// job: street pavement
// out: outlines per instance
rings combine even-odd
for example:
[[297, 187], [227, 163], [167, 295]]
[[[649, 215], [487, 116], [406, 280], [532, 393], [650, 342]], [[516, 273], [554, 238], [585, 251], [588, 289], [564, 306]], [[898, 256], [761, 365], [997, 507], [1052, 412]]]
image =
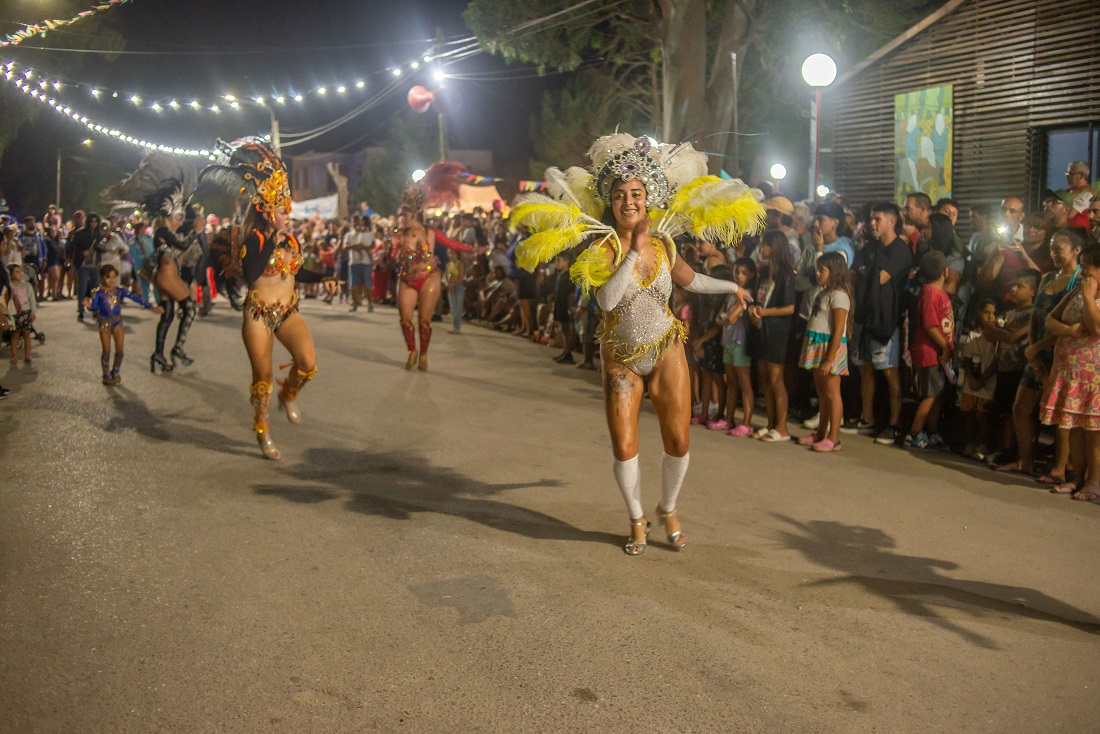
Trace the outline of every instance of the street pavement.
[[[197, 363], [165, 377], [146, 370], [156, 316], [128, 307], [124, 383], [102, 387], [95, 327], [76, 323], [72, 301], [41, 306], [38, 324], [48, 341], [35, 349], [35, 368], [0, 371], [0, 383], [14, 391], [0, 412], [0, 732], [869, 732], [1100, 732], [1100, 589], [1096, 550], [1100, 507], [1053, 496], [1031, 481], [998, 475], [949, 454], [914, 454], [847, 436], [843, 453], [823, 455], [692, 428], [692, 460], [680, 505], [688, 547], [673, 553], [656, 526], [646, 554], [630, 558], [620, 550], [628, 519], [613, 480], [598, 375], [554, 364], [546, 347], [472, 326], [455, 336], [437, 323], [429, 373], [408, 372], [395, 310], [380, 306], [373, 315], [306, 300], [302, 310], [318, 344], [319, 374], [298, 399], [305, 418], [297, 427], [273, 410], [273, 435], [284, 456], [280, 462], [263, 461], [250, 431], [249, 370], [239, 335], [239, 317], [221, 301], [211, 316], [196, 320], [186, 347]], [[649, 405], [640, 420], [643, 503], [650, 510], [659, 498], [660, 440]]]

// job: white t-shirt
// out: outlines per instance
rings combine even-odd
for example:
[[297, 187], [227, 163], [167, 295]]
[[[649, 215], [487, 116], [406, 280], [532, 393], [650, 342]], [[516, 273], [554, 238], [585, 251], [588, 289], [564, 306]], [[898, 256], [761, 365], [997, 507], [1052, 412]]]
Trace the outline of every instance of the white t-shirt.
[[[345, 235], [344, 244], [347, 249], [349, 265], [357, 265], [364, 264], [368, 265], [372, 264], [370, 249], [373, 248], [374, 240], [374, 236], [372, 232], [368, 231], [358, 231], [352, 230]], [[368, 248], [363, 250], [355, 249], [349, 249], [353, 246], [361, 246]]]
[[[836, 309], [851, 310], [851, 301], [847, 293], [838, 289], [832, 290], [823, 290], [817, 297], [807, 325], [807, 330], [819, 333], [831, 334], [832, 324], [832, 312]], [[845, 321], [843, 336], [846, 336], [847, 321]]]

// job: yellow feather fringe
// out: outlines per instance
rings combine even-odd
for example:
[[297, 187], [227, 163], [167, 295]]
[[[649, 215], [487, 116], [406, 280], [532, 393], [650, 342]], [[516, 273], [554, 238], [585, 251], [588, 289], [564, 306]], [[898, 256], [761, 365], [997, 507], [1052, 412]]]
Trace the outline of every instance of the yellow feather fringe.
[[585, 239], [588, 227], [581, 223], [577, 223], [533, 234], [521, 242], [516, 248], [515, 253], [517, 265], [532, 273], [542, 263], [550, 261], [560, 253], [578, 245]]
[[580, 220], [581, 210], [575, 205], [552, 200], [547, 197], [540, 197], [535, 201], [526, 201], [516, 206], [511, 213], [510, 220], [514, 224], [523, 224], [533, 231], [542, 232], [546, 230], [568, 226], [576, 223]]
[[604, 285], [611, 277], [612, 271], [608, 261], [606, 250], [603, 245], [607, 242], [607, 237], [602, 240], [590, 246], [579, 255], [570, 269], [570, 276], [573, 282], [579, 286], [586, 297], [590, 297], [592, 289]]
[[753, 191], [742, 186], [734, 187], [715, 176], [702, 176], [687, 184], [674, 198], [669, 210], [686, 217], [691, 222], [690, 229], [695, 236], [712, 241], [730, 243], [739, 241], [744, 234], [758, 232], [764, 227], [765, 209], [756, 199]]

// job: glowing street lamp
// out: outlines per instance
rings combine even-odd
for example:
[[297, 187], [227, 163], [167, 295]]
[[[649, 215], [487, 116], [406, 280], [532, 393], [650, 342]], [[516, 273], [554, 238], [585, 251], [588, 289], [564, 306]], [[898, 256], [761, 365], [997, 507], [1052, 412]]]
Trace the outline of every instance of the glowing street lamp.
[[422, 169], [416, 169], [411, 173], [411, 178], [414, 183], [418, 182], [424, 178], [426, 174], [426, 171]]
[[769, 173], [772, 179], [776, 181], [781, 181], [786, 177], [787, 171], [784, 165], [778, 163], [771, 165]]
[[834, 60], [826, 54], [816, 53], [806, 58], [801, 69], [803, 79], [807, 84], [815, 89], [815, 105], [814, 110], [811, 141], [813, 150], [813, 164], [811, 180], [812, 193], [817, 196], [817, 191], [820, 169], [820, 136], [822, 101], [822, 89], [832, 84], [836, 78], [837, 70]]

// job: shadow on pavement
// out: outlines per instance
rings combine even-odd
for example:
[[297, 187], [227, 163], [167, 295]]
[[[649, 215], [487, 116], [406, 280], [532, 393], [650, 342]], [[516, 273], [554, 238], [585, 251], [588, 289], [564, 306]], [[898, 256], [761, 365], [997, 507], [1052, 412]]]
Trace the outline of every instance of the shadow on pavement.
[[[786, 546], [803, 554], [809, 561], [846, 574], [840, 577], [811, 582], [805, 586], [821, 588], [845, 584], [853, 585], [892, 602], [902, 613], [928, 618], [939, 627], [983, 648], [999, 649], [993, 640], [965, 628], [934, 611], [938, 605], [966, 611], [978, 619], [991, 615], [1025, 618], [1063, 625], [1091, 634], [1100, 634], [1100, 619], [1036, 590], [979, 581], [959, 580], [940, 575], [939, 570], [954, 570], [959, 564], [944, 560], [896, 554], [891, 551], [896, 545], [893, 539], [881, 530], [829, 521], [800, 522], [784, 515], [772, 515], [792, 529], [780, 532], [780, 539]], [[865, 575], [870, 568], [883, 576]]]
[[130, 390], [121, 385], [109, 389], [115, 413], [104, 418], [102, 429], [114, 433], [132, 430], [154, 440], [177, 443], [234, 455], [254, 457], [256, 453], [253, 444], [228, 438], [222, 434], [191, 425], [180, 426], [151, 411], [143, 400]]
[[[308, 449], [302, 463], [290, 468], [288, 472], [295, 482], [283, 485], [256, 485], [253, 490], [260, 495], [277, 496], [294, 503], [311, 504], [345, 498], [345, 510], [396, 520], [408, 520], [417, 513], [428, 512], [464, 518], [492, 528], [536, 539], [618, 544], [621, 539], [613, 534], [582, 530], [551, 516], [491, 498], [513, 489], [561, 486], [558, 480], [547, 479], [515, 484], [488, 484], [445, 467], [435, 466], [421, 457], [409, 454], [377, 453], [337, 448]], [[301, 482], [311, 482], [314, 486], [302, 487]]]

